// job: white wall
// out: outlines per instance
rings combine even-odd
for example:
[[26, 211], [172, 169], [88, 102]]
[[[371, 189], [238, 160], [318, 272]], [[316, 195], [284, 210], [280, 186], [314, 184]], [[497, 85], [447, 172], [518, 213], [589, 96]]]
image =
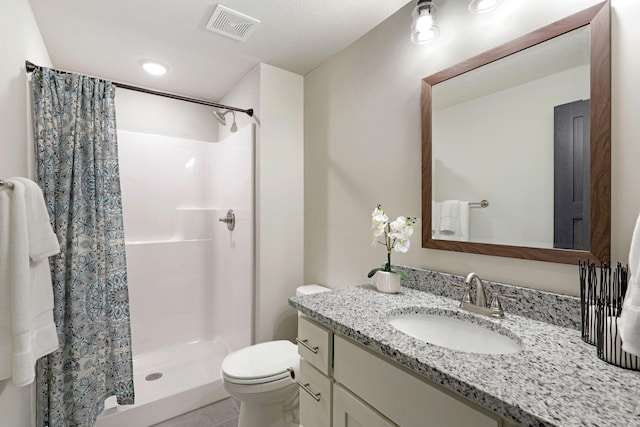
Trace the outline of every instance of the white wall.
[[288, 306], [287, 299], [295, 294], [295, 289], [303, 283], [304, 249], [304, 225], [303, 112], [304, 105], [302, 76], [261, 63], [260, 119], [261, 123], [261, 138], [257, 150], [257, 215], [259, 219], [256, 246], [258, 253], [258, 295], [256, 337], [257, 342], [275, 339], [292, 339], [296, 336], [297, 322], [297, 313]]
[[[31, 149], [31, 111], [28, 102], [30, 92], [25, 71], [25, 59], [41, 65], [50, 66], [51, 62], [35, 20], [28, 0], [0, 0], [0, 41], [0, 55], [2, 59], [0, 70], [0, 177], [21, 176], [29, 176], [28, 154]], [[17, 388], [9, 381], [0, 381], [0, 412], [3, 426], [29, 426], [31, 421], [31, 395], [35, 386]]]
[[2, 117], [2, 126], [0, 130], [2, 153], [0, 157], [0, 175], [5, 177], [10, 176], [26, 176], [28, 172], [28, 154], [31, 147], [28, 137], [31, 131], [31, 124], [30, 89], [27, 83], [27, 76], [25, 72], [25, 59], [40, 65], [51, 66], [51, 62], [43, 40], [29, 4], [28, 0], [0, 0], [0, 7], [2, 11], [0, 18], [0, 36], [3, 41], [1, 49], [2, 63], [0, 70], [0, 117]]
[[640, 16], [640, 2], [633, 0], [613, 0], [612, 29], [612, 200], [612, 260], [627, 261], [633, 228], [640, 209], [640, 169], [637, 164], [640, 157], [640, 85], [637, 80], [640, 73], [640, 58], [636, 53], [640, 40], [640, 27], [638, 23]]
[[[303, 181], [303, 80], [302, 76], [265, 64], [260, 64], [226, 96], [220, 102], [224, 104], [254, 109], [255, 113], [253, 119], [243, 114], [237, 116], [239, 126], [248, 122], [257, 123], [257, 132], [255, 156], [256, 184], [256, 228], [255, 341], [260, 342], [276, 339], [294, 339], [296, 330], [296, 313], [287, 306], [287, 299], [295, 294], [295, 288], [303, 283], [304, 224]], [[227, 131], [221, 128], [221, 134]]]
[[[531, 2], [514, 0], [499, 13], [472, 16], [465, 11], [465, 2], [445, 2], [440, 9], [442, 37], [432, 44], [416, 46], [409, 42], [409, 19], [412, 3], [305, 77], [305, 280], [339, 287], [368, 282], [366, 272], [385, 261], [383, 251], [369, 246], [370, 211], [380, 202], [391, 216], [402, 215], [421, 216], [421, 149], [420, 80], [437, 71], [594, 4], [596, 0], [553, 1]], [[626, 261], [634, 222], [640, 207], [640, 173], [636, 163], [640, 155], [638, 112], [640, 63], [634, 49], [640, 37], [640, 28], [635, 24], [640, 17], [640, 2], [629, 0], [613, 1], [612, 20], [613, 96], [612, 167], [612, 259]], [[576, 266], [434, 250], [421, 249], [418, 228], [408, 254], [392, 256], [395, 263], [462, 274], [474, 271], [484, 278], [570, 294], [578, 294], [578, 275]]]
[[125, 89], [117, 88], [115, 97], [117, 129], [173, 137], [213, 142], [218, 141], [218, 122], [212, 114], [213, 108], [194, 103], [186, 102]]

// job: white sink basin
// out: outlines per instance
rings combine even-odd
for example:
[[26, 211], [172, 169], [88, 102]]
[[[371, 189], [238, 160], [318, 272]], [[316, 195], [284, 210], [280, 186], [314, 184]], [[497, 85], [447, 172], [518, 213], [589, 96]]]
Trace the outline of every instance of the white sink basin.
[[434, 314], [413, 313], [393, 315], [388, 322], [396, 329], [417, 339], [436, 345], [459, 351], [484, 354], [502, 354], [515, 353], [522, 350], [521, 341], [516, 337], [507, 336], [467, 320], [443, 314]]

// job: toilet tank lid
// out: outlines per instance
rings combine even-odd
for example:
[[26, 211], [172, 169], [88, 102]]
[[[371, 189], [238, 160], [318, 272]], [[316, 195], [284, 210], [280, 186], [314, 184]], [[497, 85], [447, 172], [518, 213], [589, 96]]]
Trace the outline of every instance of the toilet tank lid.
[[311, 285], [307, 285], [299, 286], [296, 290], [296, 296], [308, 295], [318, 293], [331, 291], [332, 289], [319, 285], [315, 284], [309, 284]]

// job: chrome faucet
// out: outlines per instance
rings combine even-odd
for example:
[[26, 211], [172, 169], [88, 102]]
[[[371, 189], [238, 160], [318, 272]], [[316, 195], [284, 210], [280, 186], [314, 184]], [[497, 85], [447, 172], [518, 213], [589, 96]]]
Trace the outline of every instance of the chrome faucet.
[[[461, 302], [461, 308], [468, 311], [493, 317], [504, 317], [504, 312], [500, 300], [504, 299], [515, 300], [517, 296], [513, 295], [497, 294], [493, 294], [493, 300], [490, 306], [487, 302], [486, 292], [481, 278], [474, 272], [471, 272], [465, 279], [465, 285], [451, 284], [452, 286], [465, 289]], [[470, 291], [471, 287], [474, 281], [476, 282], [476, 295], [475, 302], [471, 302]]]
[[481, 279], [475, 272], [470, 272], [465, 279], [465, 283], [470, 287], [475, 279], [476, 285], [476, 295], [475, 304], [476, 306], [486, 308], [487, 306], [487, 300], [485, 291], [484, 286]]

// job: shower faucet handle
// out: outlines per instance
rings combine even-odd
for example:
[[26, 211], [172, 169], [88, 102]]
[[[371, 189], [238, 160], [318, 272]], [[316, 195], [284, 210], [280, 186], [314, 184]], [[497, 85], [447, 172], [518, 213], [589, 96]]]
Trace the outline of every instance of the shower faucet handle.
[[234, 230], [235, 226], [235, 214], [233, 210], [229, 209], [227, 212], [226, 217], [220, 218], [219, 217], [219, 221], [227, 224], [227, 228], [231, 231]]

